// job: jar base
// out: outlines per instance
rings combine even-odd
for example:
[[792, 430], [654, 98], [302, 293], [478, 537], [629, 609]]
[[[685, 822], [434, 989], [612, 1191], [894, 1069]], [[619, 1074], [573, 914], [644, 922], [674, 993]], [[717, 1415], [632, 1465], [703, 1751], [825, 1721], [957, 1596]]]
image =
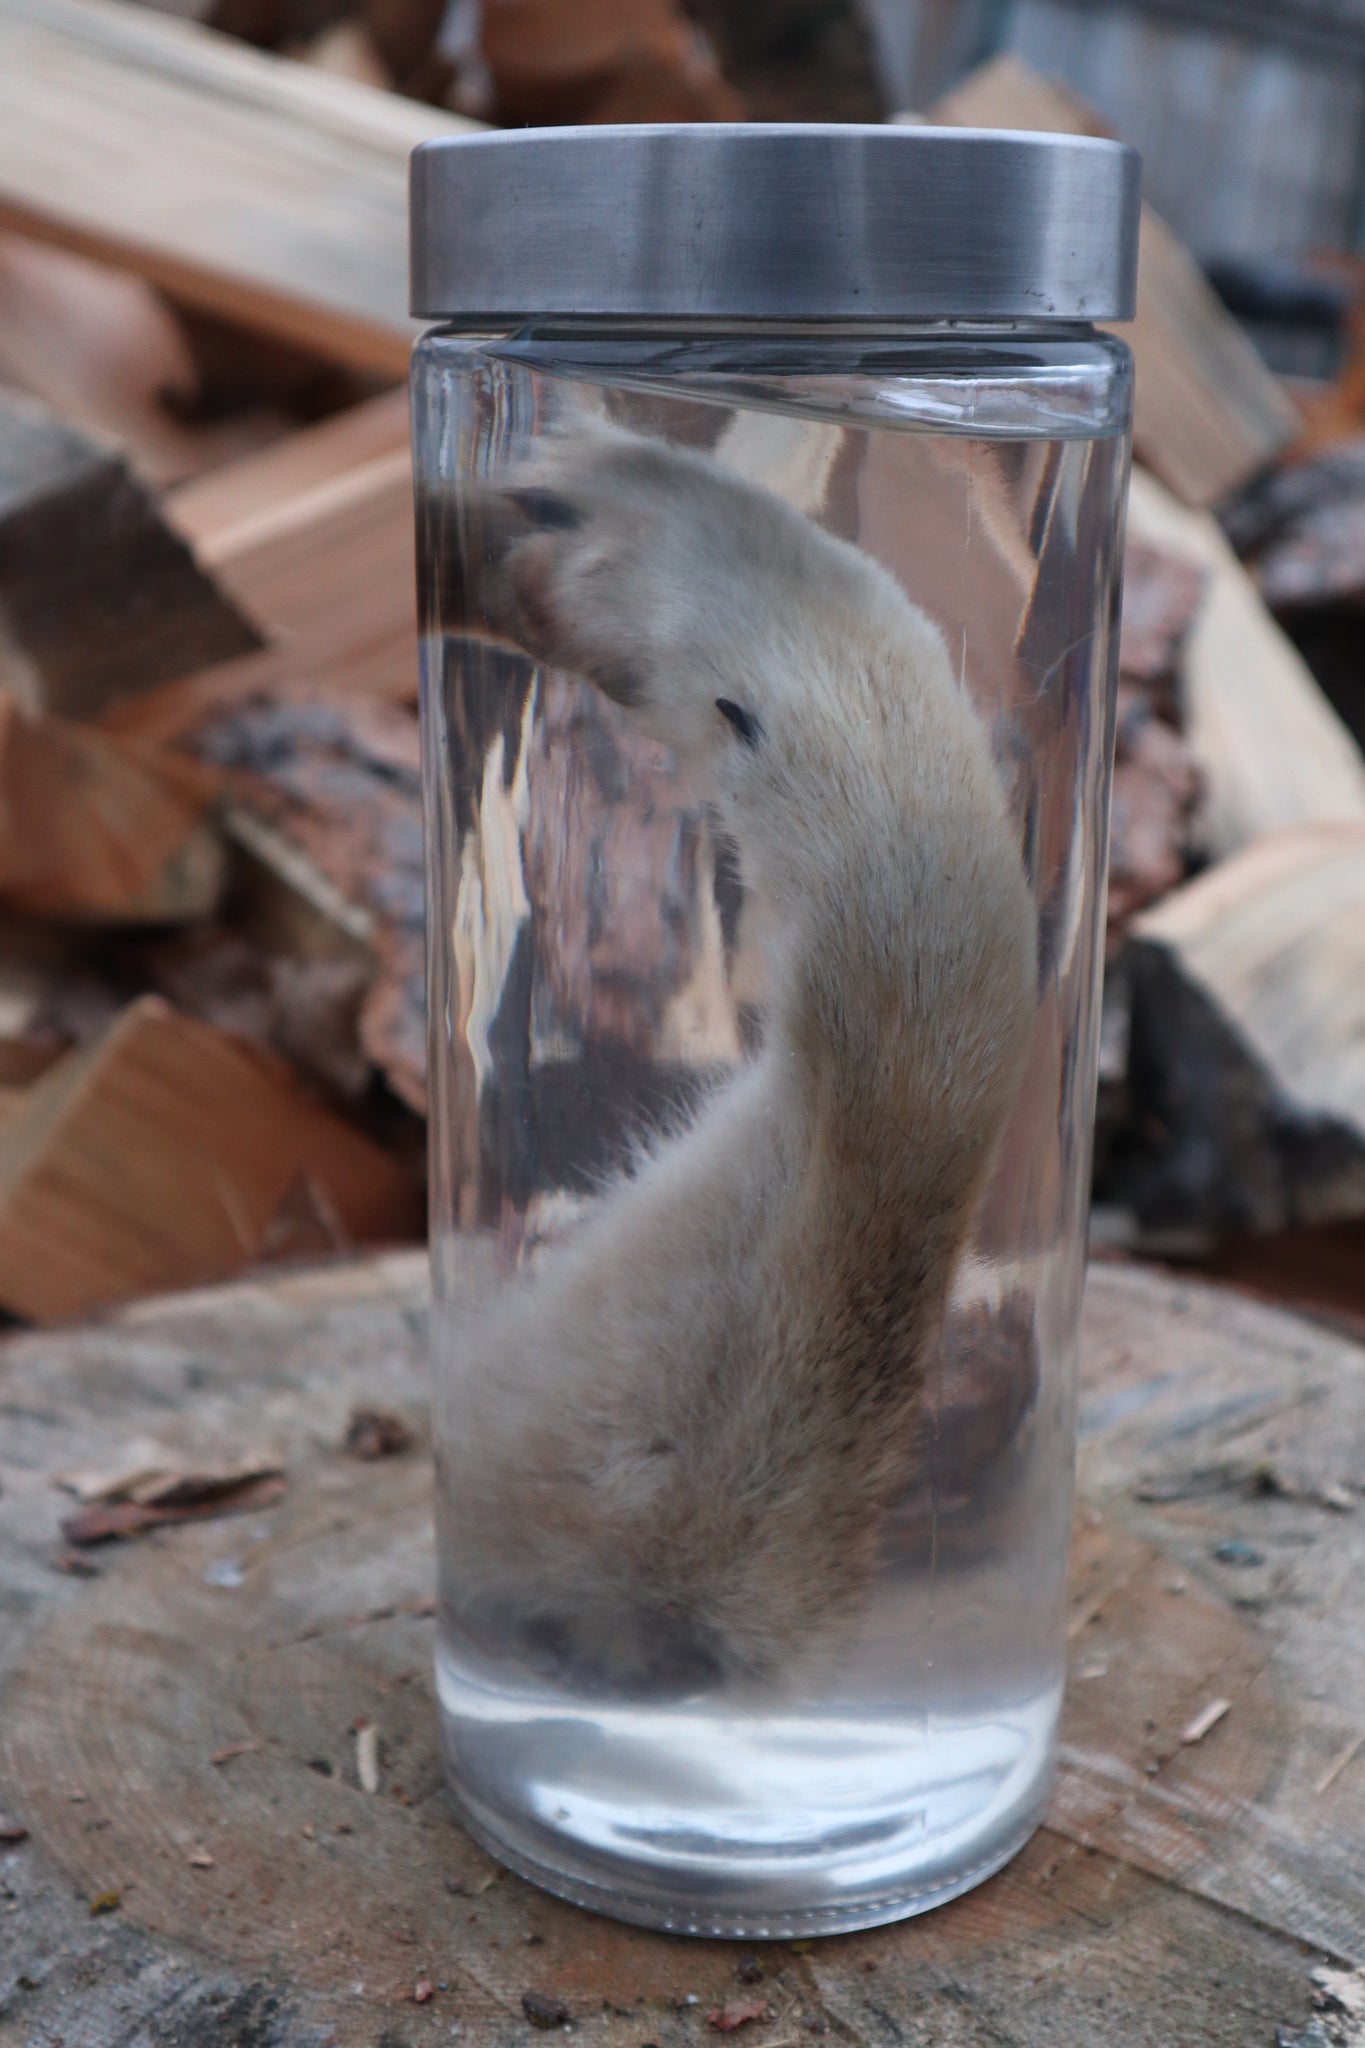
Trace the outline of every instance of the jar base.
[[447, 1777], [447, 1791], [459, 1822], [487, 1853], [515, 1874], [552, 1895], [584, 1909], [623, 1922], [675, 1935], [753, 1941], [811, 1938], [863, 1931], [921, 1915], [948, 1903], [988, 1880], [1014, 1859], [1032, 1837], [1044, 1817], [1041, 1811], [983, 1860], [934, 1888], [915, 1886], [877, 1898], [838, 1905], [803, 1907], [794, 1904], [775, 1910], [746, 1912], [702, 1910], [680, 1899], [672, 1904], [605, 1885], [525, 1853], [482, 1820]]
[[[633, 1776], [621, 1763], [630, 1738], [621, 1736], [609, 1771], [600, 1744], [588, 1770], [586, 1751], [564, 1752], [564, 1717], [521, 1726], [513, 1746], [487, 1739], [488, 1724], [441, 1701], [442, 1742], [447, 1782], [459, 1819], [490, 1854], [532, 1883], [591, 1911], [669, 1933], [760, 1940], [842, 1933], [898, 1921], [939, 1906], [987, 1879], [1017, 1854], [1042, 1819], [1051, 1789], [1057, 1700], [1055, 1691], [1014, 1724], [1012, 1766], [995, 1777], [993, 1798], [963, 1796], [973, 1781], [962, 1769], [964, 1756], [981, 1757], [982, 1728], [946, 1730], [912, 1764], [901, 1751], [901, 1775], [859, 1806], [811, 1800], [808, 1789], [819, 1772], [832, 1792], [829, 1755], [814, 1751], [789, 1781], [789, 1798], [761, 1807], [754, 1797], [703, 1802], [678, 1798], [680, 1786], [694, 1787], [679, 1729], [661, 1728]], [[998, 1717], [991, 1727], [999, 1747], [1004, 1730]]]

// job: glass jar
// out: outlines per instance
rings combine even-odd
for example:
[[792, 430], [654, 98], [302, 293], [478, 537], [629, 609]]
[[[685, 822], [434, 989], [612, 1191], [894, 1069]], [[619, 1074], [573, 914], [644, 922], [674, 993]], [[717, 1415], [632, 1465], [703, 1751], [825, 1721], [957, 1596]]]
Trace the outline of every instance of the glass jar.
[[1132, 312], [1137, 160], [1108, 142], [936, 130], [721, 128], [496, 133], [429, 144], [414, 159], [414, 308], [444, 323], [418, 343], [413, 370], [429, 883], [430, 1128], [439, 1581], [437, 1690], [449, 1779], [461, 1816], [494, 1855], [557, 1893], [629, 1920], [702, 1935], [789, 1936], [868, 1926], [934, 1906], [999, 1868], [1038, 1824], [1049, 1794], [1062, 1687], [1077, 1342], [1090, 1154], [1131, 360], [1093, 321]]

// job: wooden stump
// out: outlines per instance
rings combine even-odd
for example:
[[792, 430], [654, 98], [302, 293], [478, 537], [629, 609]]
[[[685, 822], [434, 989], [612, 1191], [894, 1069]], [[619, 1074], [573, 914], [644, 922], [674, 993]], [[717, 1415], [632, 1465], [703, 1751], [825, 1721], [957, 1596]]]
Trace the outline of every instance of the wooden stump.
[[[1306, 1324], [1233, 1296], [1117, 1267], [1092, 1274], [1086, 1324], [1081, 1477], [1072, 1582], [1072, 1664], [1059, 1784], [1047, 1825], [1000, 1877], [931, 1916], [870, 1934], [761, 1948], [659, 1937], [579, 1912], [500, 1872], [456, 1825], [441, 1789], [429, 1671], [432, 1573], [422, 1357], [426, 1281], [420, 1259], [402, 1256], [152, 1303], [95, 1327], [11, 1338], [0, 1350], [0, 1808], [29, 1838], [0, 1849], [0, 2043], [133, 2048], [419, 2048], [457, 2038], [472, 2048], [532, 2039], [523, 1993], [563, 2002], [580, 2037], [603, 2048], [696, 2048], [713, 2037], [706, 2013], [734, 1997], [768, 2001], [772, 2016], [747, 2025], [743, 2048], [794, 2048], [823, 2034], [898, 2047], [1247, 2048], [1308, 2024], [1314, 1965], [1365, 1966], [1365, 1353]], [[288, 1490], [278, 1505], [97, 1552], [98, 1578], [64, 1573], [58, 1522], [71, 1505], [51, 1477], [146, 1435], [186, 1450], [268, 1437], [285, 1458]], [[420, 1436], [413, 1452], [360, 1464], [341, 1447], [353, 1403], [398, 1409]], [[361, 1789], [356, 1727], [378, 1729], [379, 1792]]]

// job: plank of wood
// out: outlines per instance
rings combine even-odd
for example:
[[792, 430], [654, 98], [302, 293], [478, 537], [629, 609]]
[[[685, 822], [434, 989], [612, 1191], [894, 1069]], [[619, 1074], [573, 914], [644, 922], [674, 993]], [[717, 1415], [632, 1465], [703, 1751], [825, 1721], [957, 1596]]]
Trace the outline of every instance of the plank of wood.
[[202, 765], [65, 720], [27, 716], [10, 694], [0, 691], [0, 898], [11, 910], [76, 924], [174, 923], [207, 915], [217, 906], [226, 882], [226, 852], [210, 816], [220, 780]]
[[163, 520], [155, 501], [111, 445], [70, 428], [44, 407], [16, 394], [0, 394], [0, 680], [32, 707], [89, 718], [115, 698], [242, 655], [261, 645], [257, 632]]
[[1135, 468], [1129, 498], [1129, 530], [1140, 539], [1183, 555], [1204, 571], [1204, 595], [1184, 645], [1183, 688], [1186, 736], [1204, 783], [1196, 834], [1210, 856], [1225, 856], [1265, 833], [1302, 824], [1365, 820], [1365, 760], [1294, 647], [1272, 618], [1212, 516], [1185, 508], [1151, 476]]
[[[754, 1945], [681, 1942], [582, 1913], [499, 1871], [454, 1822], [441, 1797], [430, 1664], [430, 1477], [423, 1449], [425, 1265], [417, 1256], [374, 1260], [140, 1306], [95, 1328], [13, 1337], [0, 1349], [0, 1569], [14, 1597], [0, 1616], [0, 1808], [30, 1832], [5, 1858], [7, 1967], [28, 2033], [91, 2048], [141, 2025], [206, 2043], [249, 2024], [283, 2041], [368, 2048], [387, 2031], [416, 2048], [448, 2041], [452, 2023], [473, 2048], [524, 2033], [523, 1992], [562, 2000], [592, 2048], [636, 2048], [645, 2035], [701, 2048], [707, 2010], [747, 1991]], [[938, 1913], [874, 1933], [756, 1951], [775, 2021], [747, 2031], [756, 2048], [828, 2033], [911, 2048], [1239, 2048], [1309, 2022], [1316, 1968], [1365, 1962], [1365, 1755], [1357, 1748], [1365, 1659], [1365, 1518], [1312, 1498], [1312, 1486], [1359, 1478], [1365, 1453], [1365, 1352], [1223, 1291], [1116, 1267], [1091, 1274], [1083, 1347], [1081, 1491], [1071, 1582], [1071, 1674], [1058, 1791], [1047, 1823], [1007, 1871]], [[288, 1474], [284, 1500], [245, 1521], [192, 1524], [109, 1556], [92, 1582], [53, 1569], [68, 1501], [51, 1478], [147, 1436], [192, 1458], [209, 1433], [220, 1452], [258, 1444], [264, 1416]], [[380, 1399], [419, 1432], [419, 1453], [359, 1465], [343, 1451], [349, 1409]], [[354, 1724], [377, 1730], [378, 1793], [361, 1789]], [[1181, 1739], [1222, 1698], [1230, 1704], [1198, 1742]], [[1251, 1567], [1218, 1558], [1234, 1540], [1264, 1557]], [[90, 1900], [113, 1890], [118, 1908], [92, 1921]], [[1269, 1464], [1291, 1490], [1261, 1488]]]
[[1187, 884], [1138, 918], [1130, 930], [1128, 967], [1132, 983], [1130, 1069], [1140, 1096], [1136, 1130], [1117, 1176], [1121, 1193], [1157, 1240], [1197, 1244], [1225, 1231], [1277, 1231], [1365, 1215], [1365, 825], [1309, 827], [1265, 837]]
[[421, 1197], [406, 1173], [391, 1157], [302, 1092], [283, 1060], [172, 1009], [158, 997], [144, 997], [130, 1007], [101, 1041], [61, 1059], [31, 1090], [22, 1109], [0, 1128], [0, 1302], [29, 1319], [51, 1323], [159, 1288], [192, 1285], [239, 1270], [267, 1249], [275, 1219], [302, 1187], [341, 1244], [413, 1235], [420, 1227]]
[[0, 7], [0, 223], [135, 271], [189, 305], [291, 341], [360, 369], [402, 377], [415, 328], [406, 311], [406, 166], [417, 143], [473, 125], [457, 117], [252, 49], [198, 25], [108, 0], [4, 0]]
[[[1134, 444], [1139, 455], [1186, 504], [1205, 507], [1216, 502], [1290, 443], [1301, 422], [1292, 401], [1211, 289], [1194, 259], [1151, 207], [1144, 204], [1141, 218], [1136, 318], [1116, 328], [1133, 350], [1136, 375]], [[1005, 54], [980, 67], [936, 104], [929, 118], [942, 125], [1104, 135], [1108, 132], [1090, 107], [1055, 82], [1041, 77], [1017, 57]]]

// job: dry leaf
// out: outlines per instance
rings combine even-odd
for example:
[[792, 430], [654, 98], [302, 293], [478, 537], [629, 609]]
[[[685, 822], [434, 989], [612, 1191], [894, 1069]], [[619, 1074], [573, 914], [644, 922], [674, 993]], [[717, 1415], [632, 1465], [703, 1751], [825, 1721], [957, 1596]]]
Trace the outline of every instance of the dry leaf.
[[707, 2015], [707, 2024], [717, 2031], [731, 2032], [757, 2021], [772, 2018], [772, 2010], [769, 2001], [760, 1999], [748, 2000], [730, 2000], [723, 2005], [710, 2009]]
[[130, 1498], [92, 1506], [61, 1522], [63, 1538], [77, 1547], [137, 1536], [149, 1529], [168, 1524], [230, 1516], [271, 1506], [282, 1497], [287, 1482], [278, 1473], [239, 1482], [224, 1490], [198, 1494], [192, 1499], [183, 1498], [183, 1481], [174, 1482], [161, 1504], [150, 1505]]
[[98, 1894], [90, 1901], [89, 1912], [92, 1917], [101, 1916], [118, 1910], [121, 1904], [121, 1892], [116, 1889], [109, 1889]]

